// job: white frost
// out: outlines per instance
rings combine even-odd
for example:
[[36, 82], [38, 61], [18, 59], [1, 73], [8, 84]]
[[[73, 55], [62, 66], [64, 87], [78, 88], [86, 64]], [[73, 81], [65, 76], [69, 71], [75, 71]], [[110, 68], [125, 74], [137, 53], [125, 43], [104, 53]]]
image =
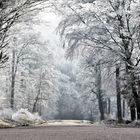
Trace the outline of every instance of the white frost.
[[34, 114], [30, 113], [27, 109], [21, 109], [12, 115], [12, 119], [17, 122], [23, 124], [31, 124], [38, 123], [42, 123], [43, 121], [39, 115], [38, 114]]

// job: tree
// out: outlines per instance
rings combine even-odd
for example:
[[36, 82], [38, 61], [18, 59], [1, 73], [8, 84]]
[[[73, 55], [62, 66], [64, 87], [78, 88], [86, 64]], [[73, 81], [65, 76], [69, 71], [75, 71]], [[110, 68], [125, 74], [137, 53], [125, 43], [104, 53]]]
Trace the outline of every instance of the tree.
[[121, 123], [122, 121], [122, 114], [121, 101], [121, 96], [120, 83], [120, 66], [118, 65], [116, 65], [116, 88], [117, 92], [116, 90], [117, 96], [117, 110], [118, 122]]
[[11, 47], [9, 50], [9, 56], [10, 58], [8, 62], [11, 71], [8, 76], [11, 78], [9, 82], [11, 82], [10, 94], [11, 98], [10, 105], [13, 109], [18, 109], [22, 107], [27, 108], [31, 111], [39, 111], [40, 106], [46, 106], [48, 103], [49, 97], [51, 100], [52, 94], [56, 94], [57, 87], [55, 83], [57, 76], [57, 71], [54, 65], [54, 60], [53, 55], [49, 48], [48, 47], [49, 42], [44, 42], [41, 38], [41, 34], [37, 31], [35, 30], [34, 26], [36, 25], [40, 26], [39, 22], [38, 22], [36, 16], [34, 19], [32, 16], [32, 21], [26, 22], [21, 22], [12, 27], [10, 31], [11, 35], [11, 41], [10, 43]]
[[97, 94], [99, 107], [100, 113], [100, 120], [104, 120], [105, 116], [104, 118], [104, 111], [103, 102], [102, 91], [101, 87], [102, 89], [101, 85], [102, 81], [101, 83], [101, 75], [100, 62], [98, 63], [97, 64], [95, 67], [96, 74], [97, 78], [96, 77], [96, 82], [97, 92], [96, 90]]
[[134, 104], [136, 104], [137, 112], [137, 118], [140, 119], [139, 112], [139, 98], [138, 93], [136, 87], [136, 75], [137, 71], [136, 70], [138, 66], [139, 62], [139, 54], [137, 53], [139, 49], [139, 21], [138, 10], [140, 6], [138, 1], [125, 1], [117, 0], [113, 1], [96, 1], [92, 3], [84, 3], [79, 0], [76, 6], [75, 5], [76, 2], [63, 3], [68, 7], [69, 11], [60, 25], [61, 29], [61, 34], [65, 36], [69, 43], [67, 47], [68, 49], [68, 53], [71, 54], [79, 47], [82, 48], [84, 45], [92, 47], [96, 49], [97, 48], [108, 51], [114, 56], [116, 57], [115, 63], [118, 60], [120, 60], [126, 68], [126, 72], [129, 76], [127, 84], [131, 86], [132, 92], [132, 98], [134, 98]]
[[60, 75], [58, 83], [59, 85], [59, 94], [57, 102], [57, 106], [58, 114], [56, 116], [57, 119], [75, 119], [73, 120], [79, 119], [83, 119], [83, 116], [80, 101], [78, 103], [79, 97], [79, 96], [76, 83], [76, 75], [74, 67], [72, 69], [73, 64], [69, 63], [71, 62], [65, 62], [65, 61], [59, 65]]
[[[94, 116], [98, 117], [97, 110], [99, 111], [100, 120], [104, 120], [105, 116], [104, 118], [104, 99], [103, 86], [102, 84], [103, 80], [102, 71], [103, 73], [102, 67], [103, 69], [102, 63], [102, 59], [100, 59], [100, 53], [102, 52], [97, 52], [96, 55], [93, 55], [93, 51], [94, 50], [90, 49], [83, 53], [82, 57], [80, 57], [80, 65], [79, 72], [80, 74], [76, 77], [79, 77], [79, 82], [81, 86], [78, 88], [81, 88], [80, 94], [81, 92], [81, 96], [87, 103], [91, 104], [92, 103], [94, 107], [91, 108], [95, 110], [91, 110], [91, 116], [93, 112], [95, 112]], [[99, 108], [97, 109], [97, 106]], [[96, 111], [95, 109], [96, 108]]]
[[0, 66], [3, 67], [3, 65], [8, 59], [7, 50], [6, 52], [9, 43], [8, 41], [10, 34], [9, 36], [9, 31], [12, 26], [16, 23], [19, 22], [21, 16], [22, 16], [32, 11], [39, 9], [39, 6], [38, 7], [36, 6], [41, 4], [43, 2], [40, 0], [39, 1], [33, 0], [10, 0], [12, 1], [6, 0], [1, 0], [0, 3], [0, 11], [1, 15], [0, 20], [0, 51]]

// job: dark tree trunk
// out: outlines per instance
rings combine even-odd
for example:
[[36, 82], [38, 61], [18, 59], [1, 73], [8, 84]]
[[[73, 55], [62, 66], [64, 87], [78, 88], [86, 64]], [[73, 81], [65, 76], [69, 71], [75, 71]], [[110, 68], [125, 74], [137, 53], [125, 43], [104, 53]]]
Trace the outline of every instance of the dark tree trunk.
[[14, 96], [15, 92], [14, 94], [15, 84], [15, 50], [13, 50], [12, 55], [13, 55], [12, 62], [12, 73], [11, 86], [11, 96], [10, 103], [11, 109], [14, 109]]
[[99, 97], [98, 101], [100, 113], [100, 120], [104, 120], [104, 112], [102, 100], [101, 98], [103, 97]]
[[129, 77], [129, 79], [127, 79], [127, 84], [130, 85], [133, 97], [132, 98], [131, 100], [130, 98], [130, 109], [131, 119], [133, 122], [136, 118], [136, 113], [135, 106], [136, 102], [137, 92], [135, 85], [135, 78], [133, 73], [131, 73], [135, 70], [131, 68], [133, 67], [129, 67], [133, 65], [131, 61], [129, 60], [131, 59], [127, 59], [126, 68], [126, 73]]
[[104, 102], [104, 113], [108, 114], [108, 109], [107, 98]]
[[38, 92], [38, 93], [35, 99], [35, 103], [34, 101], [32, 112], [36, 112], [36, 107], [39, 99], [40, 93], [40, 86]]
[[94, 111], [90, 110], [90, 114], [89, 118], [92, 123], [93, 120], [93, 112]]
[[133, 122], [136, 118], [136, 116], [135, 105], [131, 105], [130, 107], [131, 119]]
[[107, 98], [104, 102], [104, 114], [105, 112], [108, 116], [109, 115], [111, 111], [110, 98]]
[[39, 96], [39, 94], [37, 94], [37, 96], [33, 105], [33, 107], [32, 112], [36, 112], [36, 108]]
[[112, 113], [111, 112], [111, 105], [110, 98], [108, 98], [108, 114]]
[[138, 86], [138, 100], [137, 113], [137, 118], [140, 119], [140, 78], [138, 76], [138, 84], [137, 82]]
[[136, 106], [137, 112], [137, 119], [140, 120], [140, 101], [138, 97], [137, 100]]
[[123, 100], [123, 118], [125, 118], [125, 100]]
[[121, 98], [120, 85], [120, 69], [119, 65], [116, 65], [116, 86], [117, 100], [117, 112], [118, 122], [121, 123], [122, 121], [122, 117], [121, 104]]
[[[139, 120], [140, 118], [140, 103], [138, 93], [136, 86], [136, 78], [134, 74], [135, 73], [131, 73], [131, 85], [133, 96], [135, 102], [136, 108], [137, 119]], [[136, 117], [135, 116], [135, 118], [136, 118]]]
[[96, 73], [96, 82], [97, 86], [96, 84], [97, 88], [97, 95], [99, 108], [100, 114], [100, 120], [104, 120], [104, 110], [103, 101], [103, 97], [101, 87], [101, 74], [100, 63], [98, 63], [95, 69]]

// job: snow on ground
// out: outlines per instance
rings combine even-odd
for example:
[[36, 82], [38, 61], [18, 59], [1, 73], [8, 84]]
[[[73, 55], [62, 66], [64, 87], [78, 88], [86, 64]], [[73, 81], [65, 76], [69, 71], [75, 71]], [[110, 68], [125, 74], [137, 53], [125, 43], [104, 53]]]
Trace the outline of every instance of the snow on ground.
[[4, 121], [5, 120], [0, 120], [0, 128], [11, 128], [16, 127], [12, 124]]
[[26, 109], [20, 109], [20, 110], [13, 114], [12, 116], [12, 120], [13, 120], [19, 123], [24, 125], [35, 124], [40, 124], [44, 122], [41, 117], [37, 114], [33, 114], [31, 113]]
[[46, 121], [48, 122], [41, 125], [44, 126], [46, 125], [49, 126], [69, 126], [67, 125], [73, 126], [86, 125], [91, 125], [91, 122], [86, 120], [49, 120], [51, 121]]
[[10, 109], [4, 109], [0, 110], [0, 128], [6, 128], [18, 126], [31, 125], [39, 125], [43, 123], [44, 123], [44, 121], [37, 113], [35, 114], [30, 113], [27, 109], [21, 109], [16, 112], [14, 112]]

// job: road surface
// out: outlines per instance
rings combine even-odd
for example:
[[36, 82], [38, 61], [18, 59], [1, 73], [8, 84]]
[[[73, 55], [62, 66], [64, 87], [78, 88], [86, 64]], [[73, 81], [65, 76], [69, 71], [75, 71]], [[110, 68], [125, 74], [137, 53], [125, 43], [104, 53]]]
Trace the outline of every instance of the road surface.
[[140, 128], [108, 128], [104, 126], [100, 127], [102, 126], [47, 126], [49, 127], [31, 128], [22, 128], [4, 129], [0, 129], [0, 140], [140, 140]]

